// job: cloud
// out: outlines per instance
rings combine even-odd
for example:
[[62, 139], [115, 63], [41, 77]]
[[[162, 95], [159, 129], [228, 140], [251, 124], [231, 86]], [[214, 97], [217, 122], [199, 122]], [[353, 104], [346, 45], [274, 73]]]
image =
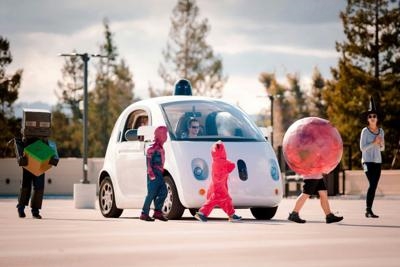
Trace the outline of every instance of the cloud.
[[[147, 97], [147, 88], [150, 83], [157, 88], [163, 88], [163, 82], [158, 74], [158, 67], [162, 59], [162, 51], [166, 45], [170, 28], [170, 17], [177, 0], [115, 0], [111, 2], [107, 0], [62, 1], [42, 0], [31, 1], [27, 0], [1, 0], [0, 5], [0, 33], [10, 41], [14, 60], [7, 73], [23, 67], [24, 71], [19, 101], [45, 101], [53, 104], [57, 101], [54, 91], [61, 76], [61, 69], [65, 61], [57, 54], [71, 52], [75, 49], [79, 52], [98, 53], [100, 43], [104, 41], [102, 21], [106, 16], [109, 20], [111, 30], [114, 34], [114, 40], [121, 58], [125, 59], [133, 74], [136, 96]], [[224, 97], [236, 101], [252, 110], [257, 109], [253, 103], [262, 105], [266, 103], [257, 97], [264, 92], [258, 81], [259, 72], [274, 72], [279, 77], [284, 77], [288, 73], [300, 73], [302, 77], [310, 77], [313, 67], [318, 65], [323, 75], [329, 74], [329, 68], [336, 63], [335, 41], [342, 39], [342, 31], [338, 13], [346, 5], [345, 1], [317, 0], [267, 0], [221, 0], [217, 1], [197, 0], [200, 11], [200, 19], [207, 18], [212, 28], [207, 39], [216, 54], [222, 57], [224, 72], [229, 78], [224, 90]], [[95, 59], [91, 59], [89, 65], [89, 75], [94, 75]], [[89, 88], [93, 85], [93, 77], [89, 76]]]
[[337, 58], [339, 54], [334, 51], [328, 49], [322, 50], [324, 49], [317, 49], [297, 47], [293, 46], [279, 45], [273, 45], [251, 44], [241, 44], [235, 41], [233, 44], [227, 47], [221, 47], [217, 46], [214, 48], [218, 51], [223, 51], [224, 54], [232, 54], [252, 52], [272, 53], [281, 54], [293, 55], [300, 56], [308, 56], [320, 58]]

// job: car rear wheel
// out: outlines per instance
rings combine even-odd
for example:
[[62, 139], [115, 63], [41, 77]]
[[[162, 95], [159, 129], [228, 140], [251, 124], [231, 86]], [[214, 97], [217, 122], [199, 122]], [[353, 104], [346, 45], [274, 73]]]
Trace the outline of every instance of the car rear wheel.
[[113, 187], [110, 177], [106, 177], [101, 183], [99, 190], [99, 205], [101, 212], [102, 213], [104, 217], [111, 218], [119, 218], [123, 211], [123, 209], [119, 209], [116, 207], [114, 190]]
[[254, 208], [250, 208], [251, 212], [255, 219], [262, 220], [269, 220], [275, 216], [278, 206], [276, 207], [265, 207], [261, 208], [261, 207]]
[[168, 176], [164, 176], [164, 178], [167, 188], [168, 193], [164, 203], [164, 205], [162, 209], [163, 213], [169, 218], [167, 219], [180, 219], [184, 213], [185, 207], [181, 204], [175, 184], [173, 180], [170, 176], [166, 175]]

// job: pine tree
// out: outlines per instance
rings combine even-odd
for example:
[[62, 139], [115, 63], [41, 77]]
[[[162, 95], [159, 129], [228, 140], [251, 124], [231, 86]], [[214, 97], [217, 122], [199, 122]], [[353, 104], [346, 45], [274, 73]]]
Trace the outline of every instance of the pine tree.
[[327, 112], [330, 120], [339, 130], [342, 135], [344, 142], [350, 144], [353, 152], [353, 165], [359, 167], [361, 157], [358, 143], [361, 127], [365, 127], [365, 120], [360, 120], [360, 114], [368, 108], [369, 97], [373, 96], [376, 102], [383, 110], [386, 116], [382, 123], [385, 131], [386, 147], [387, 153], [384, 153], [384, 168], [393, 158], [394, 145], [399, 137], [399, 133], [400, 79], [400, 0], [396, 3], [390, 3], [386, 0], [348, 0], [346, 10], [340, 14], [343, 24], [345, 36], [345, 40], [336, 44], [337, 51], [341, 53], [337, 68], [332, 68], [333, 80], [327, 83], [327, 88], [324, 92], [324, 99], [329, 103]]
[[324, 99], [323, 98], [323, 92], [325, 88], [326, 84], [325, 80], [320, 72], [318, 68], [315, 67], [313, 72], [312, 79], [312, 84], [309, 98], [308, 102], [311, 103], [309, 110], [310, 110], [310, 116], [313, 116], [321, 118], [327, 119], [327, 105]]
[[282, 145], [283, 138], [286, 131], [295, 121], [304, 117], [310, 116], [309, 107], [306, 103], [306, 95], [301, 87], [299, 83], [299, 78], [297, 74], [288, 74], [287, 76], [288, 86], [278, 83], [274, 75], [276, 74], [264, 72], [259, 75], [259, 81], [263, 84], [270, 99], [273, 103], [273, 111], [271, 114], [271, 118], [273, 113], [273, 138], [273, 144], [275, 149]]
[[18, 90], [20, 86], [21, 82], [22, 74], [22, 70], [17, 70], [14, 74], [10, 75], [6, 75], [6, 67], [13, 62], [12, 55], [10, 49], [10, 44], [8, 40], [0, 36], [0, 99], [1, 117], [13, 116], [12, 104], [17, 100], [18, 96]]
[[55, 141], [57, 145], [57, 151], [60, 157], [82, 157], [83, 146], [82, 139], [83, 141], [82, 132], [82, 123], [81, 119], [76, 119], [64, 113], [65, 111], [62, 104], [58, 103], [52, 111], [52, 132], [51, 139]]
[[259, 81], [264, 85], [266, 92], [270, 98], [270, 101], [273, 101], [272, 105], [273, 110], [270, 110], [271, 114], [271, 125], [273, 125], [273, 135], [272, 139], [274, 148], [276, 148], [282, 144], [283, 137], [285, 132], [288, 127], [285, 122], [288, 118], [289, 102], [285, 97], [285, 94], [287, 90], [284, 86], [278, 83], [276, 79], [275, 74], [271, 73], [264, 72], [259, 75]]
[[[84, 63], [80, 56], [72, 57], [65, 57], [64, 65], [61, 71], [63, 76], [62, 80], [57, 82], [58, 90], [55, 92], [60, 104], [65, 105], [71, 110], [72, 116], [75, 120], [82, 119], [82, 112], [79, 105], [83, 100], [84, 67]], [[76, 53], [76, 51], [73, 52]]]
[[223, 66], [221, 58], [215, 55], [212, 48], [206, 43], [206, 38], [210, 30], [210, 26], [207, 19], [199, 21], [199, 10], [195, 0], [178, 0], [177, 5], [174, 7], [171, 19], [171, 27], [169, 35], [170, 40], [167, 42], [167, 46], [163, 53], [165, 62], [160, 64], [159, 73], [164, 81], [166, 87], [164, 92], [158, 93], [164, 95], [172, 93], [173, 86], [178, 79], [185, 78], [191, 82], [193, 89], [193, 94], [197, 95], [217, 97], [221, 97], [223, 86], [227, 79], [222, 73]]
[[61, 71], [62, 73], [62, 79], [57, 82], [58, 89], [55, 92], [58, 99], [58, 103], [52, 112], [52, 139], [56, 140], [59, 156], [62, 157], [81, 157], [83, 153], [82, 143], [83, 137], [82, 121], [83, 115], [80, 107], [83, 101], [84, 63], [80, 56], [75, 56], [71, 57], [65, 57], [64, 65]]
[[289, 122], [289, 126], [295, 121], [302, 118], [310, 116], [309, 115], [309, 108], [306, 104], [306, 98], [305, 94], [301, 88], [300, 86], [300, 82], [299, 75], [297, 74], [288, 74], [287, 76], [287, 80], [289, 84], [288, 91], [289, 95], [288, 99], [290, 103], [291, 108], [289, 112], [291, 113], [290, 118], [293, 120]]
[[21, 121], [15, 118], [12, 106], [14, 102], [18, 99], [18, 91], [21, 85], [22, 73], [22, 69], [17, 70], [14, 74], [8, 75], [6, 73], [6, 67], [13, 61], [10, 49], [10, 44], [7, 39], [0, 36], [0, 110], [0, 128], [2, 132], [0, 136], [0, 149], [1, 153], [0, 157], [10, 156], [14, 155], [12, 146], [9, 142], [9, 140], [16, 136], [19, 136]]
[[105, 153], [111, 132], [115, 122], [123, 109], [132, 103], [134, 96], [133, 91], [134, 87], [133, 76], [129, 68], [122, 58], [117, 64], [118, 51], [113, 39], [113, 34], [110, 29], [109, 23], [106, 18], [103, 23], [104, 27], [104, 34], [105, 38], [104, 42], [100, 47], [100, 55], [106, 57], [99, 59], [97, 66], [97, 70], [95, 86], [94, 90], [90, 93], [89, 100], [89, 156], [103, 157]]

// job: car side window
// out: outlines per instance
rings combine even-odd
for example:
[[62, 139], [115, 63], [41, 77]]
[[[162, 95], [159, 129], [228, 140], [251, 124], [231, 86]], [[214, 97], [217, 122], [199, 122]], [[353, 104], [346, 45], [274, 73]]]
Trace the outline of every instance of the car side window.
[[144, 110], [136, 110], [129, 114], [129, 115], [126, 121], [124, 129], [124, 133], [123, 136], [122, 141], [127, 141], [124, 136], [126, 131], [133, 129], [137, 129], [141, 126], [148, 125], [149, 121], [149, 117], [146, 111]]

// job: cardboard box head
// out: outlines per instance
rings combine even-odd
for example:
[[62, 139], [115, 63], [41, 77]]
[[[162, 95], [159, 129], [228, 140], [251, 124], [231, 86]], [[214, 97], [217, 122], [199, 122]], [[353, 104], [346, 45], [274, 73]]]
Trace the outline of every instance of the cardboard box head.
[[22, 129], [21, 130], [22, 135], [26, 137], [49, 137], [51, 133], [51, 112], [47, 110], [39, 109], [23, 109]]

